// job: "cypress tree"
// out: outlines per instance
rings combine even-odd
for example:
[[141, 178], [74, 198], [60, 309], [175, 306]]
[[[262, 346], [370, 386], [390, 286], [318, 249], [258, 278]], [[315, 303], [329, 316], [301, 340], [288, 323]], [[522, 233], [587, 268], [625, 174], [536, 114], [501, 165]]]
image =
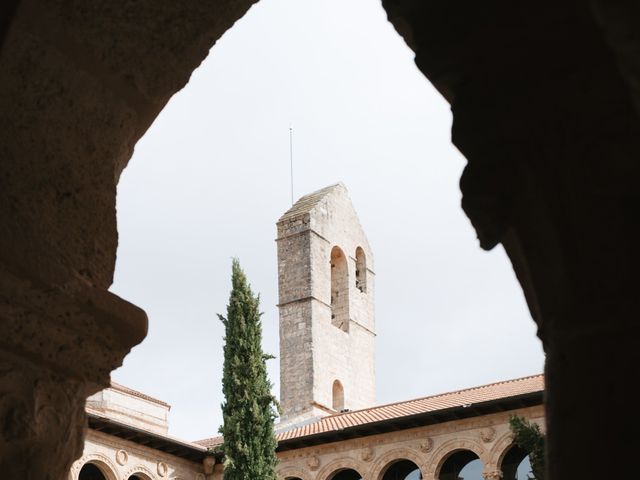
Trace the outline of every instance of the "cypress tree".
[[277, 401], [271, 393], [271, 384], [267, 377], [266, 360], [272, 357], [263, 353], [261, 345], [262, 334], [261, 315], [259, 311], [259, 298], [253, 294], [237, 259], [233, 259], [232, 268], [232, 288], [227, 309], [227, 316], [218, 315], [225, 327], [224, 364], [223, 371], [223, 391], [225, 400], [222, 405], [223, 425], [219, 430], [223, 437], [222, 451], [225, 457], [224, 472], [224, 480], [276, 480], [275, 468], [277, 463], [274, 421], [277, 415]]

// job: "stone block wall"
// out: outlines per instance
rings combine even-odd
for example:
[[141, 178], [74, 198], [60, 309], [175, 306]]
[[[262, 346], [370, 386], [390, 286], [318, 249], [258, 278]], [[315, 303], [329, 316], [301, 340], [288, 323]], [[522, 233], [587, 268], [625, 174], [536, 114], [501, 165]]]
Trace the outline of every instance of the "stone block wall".
[[545, 424], [543, 407], [539, 405], [510, 411], [373, 435], [279, 452], [278, 479], [297, 478], [304, 480], [327, 480], [343, 469], [352, 469], [358, 472], [364, 480], [381, 480], [390, 465], [401, 460], [409, 460], [419, 466], [424, 480], [437, 480], [444, 461], [452, 454], [461, 450], [473, 452], [483, 464], [483, 477], [489, 480], [498, 480], [503, 477], [501, 469], [505, 455], [514, 444], [508, 422], [510, 414], [517, 414], [541, 426]]
[[[375, 405], [375, 378], [374, 363], [375, 341], [373, 256], [344, 184], [338, 184], [302, 198], [278, 222], [278, 254], [280, 313], [281, 401], [284, 412], [283, 421], [310, 416], [310, 412], [325, 414], [333, 408], [333, 384], [337, 379], [344, 387], [344, 408], [352, 410]], [[342, 253], [340, 269], [346, 267], [346, 274], [332, 275], [332, 253], [337, 246]], [[356, 277], [356, 251], [361, 248], [366, 264], [366, 274]], [[341, 301], [336, 301], [336, 293]]]
[[66, 480], [78, 480], [83, 466], [89, 463], [95, 465], [108, 480], [129, 480], [132, 475], [145, 480], [204, 480], [208, 477], [204, 472], [203, 465], [130, 441], [100, 432], [89, 429], [86, 438], [81, 458], [75, 461]]

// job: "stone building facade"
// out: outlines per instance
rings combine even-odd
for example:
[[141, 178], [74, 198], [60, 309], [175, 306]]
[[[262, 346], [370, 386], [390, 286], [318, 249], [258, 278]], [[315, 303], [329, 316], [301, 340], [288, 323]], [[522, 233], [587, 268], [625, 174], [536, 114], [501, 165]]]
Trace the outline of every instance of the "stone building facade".
[[[508, 424], [509, 416], [515, 413], [544, 426], [543, 394], [544, 384], [542, 375], [517, 379], [376, 407], [374, 361], [375, 343], [373, 255], [344, 184], [336, 184], [300, 198], [277, 222], [277, 234], [281, 356], [281, 400], [285, 412], [277, 430], [279, 466], [278, 475], [281, 480], [485, 480], [516, 480], [518, 468], [526, 468], [526, 453], [513, 444]], [[89, 429], [82, 457], [74, 463], [68, 480], [223, 480], [222, 456], [214, 450], [221, 442], [220, 436], [190, 443], [167, 436], [169, 404], [114, 383], [111, 387], [88, 398]]]
[[69, 480], [205, 480], [206, 448], [168, 436], [168, 417], [170, 406], [164, 402], [120, 385], [112, 384], [112, 386], [90, 397], [86, 405], [89, 425], [81, 458], [75, 461], [69, 474]]

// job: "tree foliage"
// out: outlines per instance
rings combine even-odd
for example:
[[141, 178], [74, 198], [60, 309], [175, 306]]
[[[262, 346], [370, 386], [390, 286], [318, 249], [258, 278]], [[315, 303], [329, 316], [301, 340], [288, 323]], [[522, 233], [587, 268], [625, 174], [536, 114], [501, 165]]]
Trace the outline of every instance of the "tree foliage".
[[274, 432], [274, 421], [277, 416], [277, 401], [271, 393], [271, 384], [267, 377], [266, 360], [273, 357], [264, 354], [261, 345], [262, 335], [261, 314], [259, 310], [259, 298], [253, 294], [237, 259], [234, 259], [232, 265], [232, 289], [227, 307], [227, 316], [218, 315], [225, 327], [224, 364], [223, 371], [223, 391], [225, 399], [222, 405], [223, 425], [219, 430], [223, 437], [222, 451], [225, 457], [224, 472], [224, 480], [253, 480], [257, 479], [276, 480], [275, 468], [277, 463], [275, 451], [277, 445]]
[[509, 421], [510, 428], [516, 445], [525, 451], [528, 452], [533, 476], [533, 480], [544, 480], [544, 473], [545, 467], [544, 463], [545, 455], [545, 438], [540, 429], [539, 425], [528, 421], [522, 417], [515, 415], [511, 415]]

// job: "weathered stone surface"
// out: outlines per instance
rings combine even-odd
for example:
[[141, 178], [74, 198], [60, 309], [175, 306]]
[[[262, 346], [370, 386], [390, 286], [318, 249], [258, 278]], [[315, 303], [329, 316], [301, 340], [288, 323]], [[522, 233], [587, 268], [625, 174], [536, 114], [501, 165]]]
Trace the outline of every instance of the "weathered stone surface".
[[66, 478], [72, 460], [82, 452], [86, 421], [83, 408], [87, 393], [83, 382], [49, 370], [40, 368], [37, 364], [27, 364], [24, 359], [3, 351], [0, 354], [0, 417], [3, 423], [0, 432], [0, 470], [4, 478], [34, 480]]
[[[637, 272], [640, 268], [637, 246], [640, 241], [640, 199], [638, 184], [640, 177], [640, 122], [632, 98], [638, 98], [638, 2], [592, 2], [593, 10], [585, 2], [541, 3], [532, 8], [523, 4], [503, 2], [425, 2], [409, 0], [383, 0], [390, 19], [416, 52], [416, 64], [451, 103], [453, 114], [452, 140], [468, 160], [461, 182], [464, 209], [476, 229], [482, 248], [489, 249], [502, 242], [512, 261], [547, 353], [546, 388], [550, 480], [573, 478], [594, 479], [624, 476], [624, 459], [634, 454], [628, 432], [640, 429], [640, 421], [614, 422], [609, 413], [632, 395], [630, 373], [622, 365], [638, 365], [638, 349], [630, 346], [640, 340]], [[584, 462], [584, 458], [602, 457], [604, 438], [607, 462]]]
[[[374, 435], [281, 452], [279, 453], [278, 477], [284, 480], [290, 477], [297, 477], [303, 480], [326, 480], [343, 468], [350, 468], [360, 473], [364, 479], [386, 479], [384, 475], [391, 465], [400, 460], [410, 460], [421, 470], [422, 478], [426, 480], [437, 480], [444, 461], [454, 453], [461, 450], [468, 450], [476, 454], [484, 466], [485, 478], [495, 480], [502, 478], [502, 465], [505, 454], [514, 445], [508, 423], [509, 415], [515, 413], [539, 424], [544, 424], [544, 411], [542, 406], [526, 408], [511, 412], [505, 412], [468, 419]], [[495, 437], [489, 443], [481, 440], [482, 432], [488, 428], [495, 432]], [[424, 450], [425, 437], [429, 439], [431, 447]], [[219, 477], [214, 476], [214, 480], [222, 479], [222, 471]]]
[[[188, 3], [118, 0], [111, 2], [24, 0], [5, 2], [0, 7], [0, 257], [0, 355], [10, 355], [12, 375], [0, 375], [0, 469], [5, 477], [37, 480], [65, 478], [69, 465], [81, 452], [85, 397], [108, 384], [110, 372], [119, 366], [130, 348], [141, 341], [146, 333], [146, 317], [143, 312], [106, 291], [112, 283], [117, 243], [115, 203], [117, 181], [132, 154], [134, 145], [172, 95], [183, 86], [217, 39], [252, 5], [252, 0]], [[19, 396], [4, 394], [15, 390]]]
[[[83, 466], [90, 463], [98, 467], [108, 480], [127, 480], [133, 475], [138, 475], [138, 478], [165, 479], [205, 480], [203, 464], [184, 459], [147, 446], [93, 430], [89, 429], [80, 458], [74, 462], [65, 480], [78, 480]], [[205, 478], [213, 478], [209, 476]]]
[[32, 480], [65, 478], [71, 463], [82, 451], [86, 422], [84, 407], [87, 396], [108, 385], [111, 371], [121, 365], [124, 357], [132, 346], [140, 342], [146, 334], [146, 317], [144, 312], [110, 293], [91, 287], [69, 289], [53, 288], [35, 280], [18, 276], [12, 271], [0, 265], [0, 417], [2, 424], [0, 431], [0, 469], [6, 477]]
[[[596, 479], [626, 475], [626, 462], [637, 450], [628, 433], [640, 429], [639, 421], [607, 422], [608, 412], [619, 409], [634, 394], [630, 380], [636, 374], [639, 307], [637, 301], [639, 260], [638, 127], [638, 5], [632, 0], [601, 1], [536, 3], [459, 1], [383, 0], [390, 19], [416, 53], [416, 64], [452, 105], [454, 116], [453, 139], [469, 161], [462, 180], [463, 204], [485, 249], [503, 243], [514, 265], [547, 351], [549, 445], [553, 480], [569, 478]], [[117, 242], [114, 211], [116, 182], [137, 141], [172, 94], [183, 86], [215, 40], [249, 8], [253, 0], [187, 3], [119, 0], [109, 2], [10, 0], [0, 3], [0, 261], [19, 277], [43, 286], [42, 291], [61, 289], [83, 305], [86, 286], [105, 291], [111, 283]], [[2, 345], [3, 353], [31, 359], [33, 345], [21, 336], [17, 346]], [[0, 320], [5, 331], [15, 328], [17, 312], [7, 308]], [[101, 360], [96, 356], [92, 383], [108, 369], [112, 358]], [[71, 458], [51, 452], [51, 473]], [[591, 429], [584, 430], [584, 418], [596, 419]], [[85, 341], [84, 329], [78, 329], [79, 342]], [[608, 462], [583, 462], [600, 456]], [[135, 335], [121, 345], [126, 352]], [[62, 343], [59, 347], [74, 349], [75, 344]], [[33, 367], [26, 362], [24, 379]]]
[[[300, 199], [278, 222], [278, 261], [280, 334], [281, 403], [284, 411], [282, 422], [287, 423], [318, 415], [325, 415], [336, 408], [357, 409], [375, 405], [374, 340], [375, 336], [373, 255], [344, 185], [338, 184], [308, 195]], [[356, 251], [362, 249], [362, 268], [367, 274], [356, 275]], [[334, 401], [333, 386], [338, 380], [343, 393], [338, 404]], [[336, 260], [332, 257], [338, 248], [341, 257]], [[344, 267], [337, 276], [337, 261]]]

